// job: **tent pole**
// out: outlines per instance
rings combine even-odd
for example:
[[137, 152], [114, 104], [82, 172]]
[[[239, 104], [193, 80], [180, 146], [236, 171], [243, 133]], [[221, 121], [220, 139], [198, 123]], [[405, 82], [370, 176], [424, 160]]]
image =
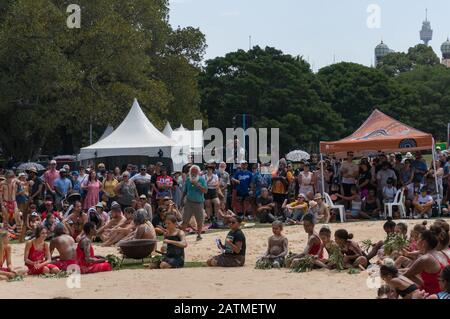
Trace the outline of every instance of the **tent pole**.
[[320, 153], [321, 169], [321, 174], [322, 190], [322, 196], [324, 197], [325, 190], [324, 177], [324, 170], [323, 159], [323, 155], [324, 154]]
[[432, 147], [432, 164], [434, 172], [435, 182], [437, 195], [437, 199], [439, 212], [439, 216], [441, 216], [441, 203], [440, 192], [438, 183], [437, 179], [437, 175], [435, 159], [435, 141], [433, 136], [432, 142], [433, 140]]

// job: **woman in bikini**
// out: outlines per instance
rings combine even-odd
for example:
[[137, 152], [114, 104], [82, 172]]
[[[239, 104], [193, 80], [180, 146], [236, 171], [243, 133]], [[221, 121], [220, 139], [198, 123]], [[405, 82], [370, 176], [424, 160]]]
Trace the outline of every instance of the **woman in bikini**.
[[344, 257], [344, 268], [352, 268], [352, 267], [356, 268], [358, 267], [364, 269], [368, 266], [368, 261], [360, 247], [357, 242], [353, 241], [353, 234], [349, 234], [346, 229], [340, 229], [335, 232], [335, 241], [341, 250]]
[[97, 235], [95, 224], [88, 222], [83, 227], [83, 233], [76, 249], [77, 261], [80, 268], [81, 273], [83, 274], [110, 271], [112, 270], [111, 264], [103, 258], [99, 258], [95, 257], [94, 250], [92, 246], [92, 241]]
[[314, 230], [315, 225], [314, 216], [311, 214], [306, 214], [303, 219], [303, 227], [305, 231], [308, 235], [308, 241], [303, 253], [289, 256], [286, 260], [286, 266], [289, 267], [295, 267], [295, 266], [299, 259], [307, 255], [313, 256], [316, 259], [323, 259], [323, 244], [318, 234]]
[[439, 241], [435, 234], [431, 230], [426, 230], [419, 235], [418, 247], [423, 255], [413, 262], [409, 269], [403, 274], [416, 283], [421, 289], [430, 294], [437, 294], [440, 290], [439, 281], [439, 277], [442, 270], [446, 266], [448, 262], [444, 255], [436, 250], [439, 243]]
[[380, 269], [380, 275], [383, 280], [395, 291], [396, 295], [402, 297], [402, 299], [411, 299], [415, 291], [419, 289], [413, 281], [406, 277], [400, 274], [395, 266], [382, 265]]
[[28, 272], [30, 275], [53, 274], [59, 273], [60, 269], [56, 266], [51, 263], [51, 256], [49, 246], [45, 241], [48, 235], [47, 230], [43, 225], [38, 225], [35, 230], [35, 234], [34, 239], [27, 242], [25, 246], [25, 250], [24, 257], [25, 264], [28, 268]]
[[163, 245], [161, 249], [163, 253], [163, 259], [160, 265], [160, 269], [176, 268], [180, 268], [184, 267], [184, 259], [185, 257], [184, 250], [187, 246], [187, 243], [185, 239], [185, 233], [181, 230], [177, 228], [177, 220], [174, 215], [168, 214], [165, 221], [166, 227], [166, 231], [164, 235]]

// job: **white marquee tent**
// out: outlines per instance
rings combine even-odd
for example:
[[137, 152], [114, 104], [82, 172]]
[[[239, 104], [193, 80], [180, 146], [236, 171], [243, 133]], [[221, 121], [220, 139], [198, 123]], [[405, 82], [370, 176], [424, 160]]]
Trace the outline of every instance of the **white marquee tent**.
[[202, 154], [204, 144], [203, 139], [203, 130], [186, 130], [181, 123], [181, 126], [173, 131], [171, 135], [171, 138], [176, 141], [177, 145], [180, 146], [186, 145], [189, 146], [189, 152], [192, 154]]
[[108, 125], [101, 137], [97, 140], [100, 141], [102, 140], [111, 134], [114, 130], [113, 126], [110, 124], [108, 124]]
[[160, 132], [148, 119], [135, 99], [130, 111], [124, 120], [113, 132], [103, 139], [87, 147], [82, 148], [78, 157], [79, 161], [98, 158], [124, 156], [140, 156], [157, 157], [160, 150], [162, 151], [165, 157], [170, 157], [173, 146], [177, 145], [176, 141]]

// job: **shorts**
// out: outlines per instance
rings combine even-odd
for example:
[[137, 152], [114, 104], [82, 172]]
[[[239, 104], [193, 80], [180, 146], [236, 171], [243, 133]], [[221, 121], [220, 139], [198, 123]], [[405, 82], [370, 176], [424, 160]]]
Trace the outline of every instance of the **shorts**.
[[167, 264], [171, 265], [172, 268], [180, 268], [184, 267], [184, 259], [182, 258], [178, 258], [164, 257], [162, 260], [162, 262], [166, 262]]
[[239, 255], [226, 254], [222, 254], [214, 257], [212, 258], [216, 260], [217, 266], [222, 267], [240, 267], [244, 266], [245, 260], [245, 256]]
[[184, 225], [188, 225], [193, 215], [195, 217], [197, 224], [203, 224], [204, 220], [203, 210], [204, 208], [204, 203], [202, 202], [194, 202], [187, 200], [184, 206], [183, 217], [183, 223]]
[[359, 212], [361, 211], [358, 210], [351, 210], [351, 213], [352, 217], [356, 217], [355, 218], [359, 216]]
[[218, 198], [217, 190], [215, 189], [208, 189], [206, 194], [204, 196], [205, 200], [211, 200], [217, 198]]

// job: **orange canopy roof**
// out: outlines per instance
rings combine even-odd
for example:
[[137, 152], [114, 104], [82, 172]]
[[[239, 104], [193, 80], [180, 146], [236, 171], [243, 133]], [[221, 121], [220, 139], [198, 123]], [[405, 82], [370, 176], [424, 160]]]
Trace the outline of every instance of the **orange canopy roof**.
[[360, 154], [380, 151], [387, 152], [406, 152], [411, 151], [432, 149], [433, 145], [433, 139], [432, 135], [420, 131], [406, 125], [390, 117], [378, 110], [374, 111], [358, 130], [351, 135], [341, 140], [332, 142], [320, 142], [320, 149], [321, 153], [326, 154], [342, 155], [352, 150], [356, 155]]

